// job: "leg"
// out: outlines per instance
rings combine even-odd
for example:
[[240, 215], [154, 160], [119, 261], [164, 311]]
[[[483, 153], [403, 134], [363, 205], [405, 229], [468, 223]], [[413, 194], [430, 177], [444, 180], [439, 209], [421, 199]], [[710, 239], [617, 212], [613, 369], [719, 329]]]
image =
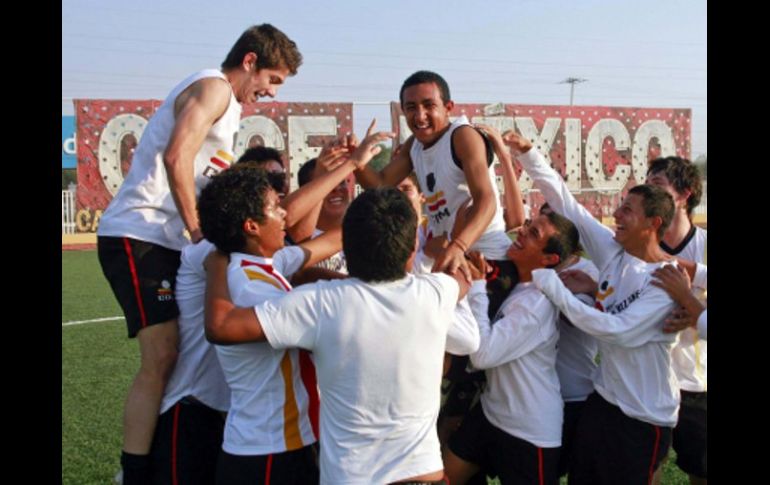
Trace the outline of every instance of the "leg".
[[136, 375], [125, 402], [124, 415], [124, 431], [123, 450], [128, 453], [139, 455], [145, 455], [149, 453], [164, 390], [177, 359], [179, 334], [177, 320], [149, 326], [139, 331], [138, 336], [141, 358], [140, 368]]
[[472, 462], [466, 461], [454, 454], [451, 450], [447, 448], [443, 457], [445, 473], [448, 478], [450, 483], [454, 485], [463, 485], [474, 475], [480, 470], [480, 467]]

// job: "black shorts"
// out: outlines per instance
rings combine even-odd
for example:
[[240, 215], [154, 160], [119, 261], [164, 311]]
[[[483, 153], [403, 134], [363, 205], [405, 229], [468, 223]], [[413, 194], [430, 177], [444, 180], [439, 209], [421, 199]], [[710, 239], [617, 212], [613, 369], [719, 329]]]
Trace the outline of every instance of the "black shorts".
[[569, 473], [569, 485], [607, 484], [646, 485], [650, 483], [653, 475], [668, 452], [671, 442], [672, 428], [657, 426], [626, 416], [619, 407], [609, 403], [594, 391], [587, 400], [578, 423], [573, 445]]
[[475, 464], [486, 470], [493, 470], [502, 483], [508, 483], [542, 485], [549, 484], [558, 485], [559, 479], [557, 470], [560, 448], [542, 448], [507, 433], [491, 424], [484, 414], [480, 402], [468, 414], [457, 431], [449, 440], [449, 449], [461, 459]]
[[299, 485], [318, 484], [320, 480], [316, 449], [312, 444], [296, 450], [266, 455], [252, 455], [242, 456], [230, 454], [222, 450], [218, 460], [216, 483], [220, 485], [259, 485], [268, 484]]
[[577, 426], [585, 401], [573, 401], [564, 403], [564, 414], [562, 434], [562, 444], [558, 468], [559, 477], [565, 475], [569, 469], [569, 463], [571, 458]]
[[163, 485], [168, 484], [209, 485], [214, 483], [218, 455], [222, 445], [225, 421], [222, 413], [199, 403], [193, 402], [188, 399], [182, 399], [159, 417], [156, 427], [150, 452], [150, 460], [153, 485]]
[[99, 236], [97, 240], [98, 256], [103, 272], [111, 287], [125, 315], [129, 338], [134, 338], [142, 328], [155, 324], [166, 322], [177, 318], [179, 314], [174, 292], [177, 272], [180, 265], [181, 252], [146, 242], [128, 238]]
[[491, 266], [491, 271], [486, 277], [486, 290], [489, 301], [488, 314], [491, 324], [494, 324], [496, 314], [503, 302], [515, 287], [519, 281], [519, 276], [517, 268], [514, 263], [508, 260], [490, 260], [486, 262]]
[[687, 474], [707, 480], [707, 392], [691, 392], [682, 390], [678, 422], [673, 431], [673, 447], [676, 453], [676, 465]]

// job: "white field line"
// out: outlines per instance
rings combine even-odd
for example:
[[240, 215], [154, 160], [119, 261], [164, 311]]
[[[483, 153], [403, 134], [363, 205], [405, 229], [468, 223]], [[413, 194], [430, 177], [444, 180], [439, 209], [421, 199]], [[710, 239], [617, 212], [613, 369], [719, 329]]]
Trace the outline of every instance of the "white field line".
[[62, 323], [62, 327], [82, 324], [89, 323], [102, 322], [111, 321], [124, 320], [124, 316], [117, 316], [115, 317], [109, 317], [93, 319], [86, 320], [72, 321]]

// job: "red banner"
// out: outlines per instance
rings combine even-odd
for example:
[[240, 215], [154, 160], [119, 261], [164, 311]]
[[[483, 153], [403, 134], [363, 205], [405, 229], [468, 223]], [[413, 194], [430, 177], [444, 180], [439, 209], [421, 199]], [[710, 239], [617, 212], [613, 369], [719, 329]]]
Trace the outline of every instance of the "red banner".
[[[150, 117], [161, 104], [160, 100], [101, 100], [84, 99], [75, 101], [78, 176], [76, 225], [79, 232], [94, 232], [101, 214], [119, 188], [130, 166], [133, 152]], [[270, 102], [249, 104], [243, 107], [241, 122], [234, 149], [235, 160], [250, 146], [261, 145], [273, 147], [282, 152], [290, 173], [292, 187], [296, 187], [296, 175], [302, 163], [318, 155], [323, 144], [337, 136], [352, 133], [352, 103], [290, 103]]]
[[[576, 197], [597, 217], [609, 217], [629, 188], [645, 181], [647, 162], [656, 157], [675, 155], [689, 158], [691, 147], [691, 109], [579, 106], [523, 105], [497, 103], [492, 105], [474, 104], [456, 104], [451, 114], [453, 118], [464, 115], [473, 123], [484, 123], [503, 131], [514, 128], [529, 139], [561, 174]], [[539, 192], [532, 190], [532, 181], [522, 170], [518, 162], [513, 163], [519, 179], [519, 186], [529, 199], [530, 206], [534, 209], [542, 205], [543, 199]], [[398, 102], [391, 102], [392, 127], [401, 143], [411, 135]], [[496, 164], [499, 189], [503, 192], [499, 164]]]

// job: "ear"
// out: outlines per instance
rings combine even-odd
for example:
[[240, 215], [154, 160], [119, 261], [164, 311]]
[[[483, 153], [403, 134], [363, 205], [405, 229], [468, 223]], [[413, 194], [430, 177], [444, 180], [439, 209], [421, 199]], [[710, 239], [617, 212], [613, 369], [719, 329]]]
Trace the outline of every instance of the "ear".
[[549, 267], [557, 265], [561, 262], [561, 258], [558, 254], [554, 254], [544, 253], [541, 261], [544, 267]]
[[244, 55], [241, 66], [246, 70], [250, 72], [253, 66], [256, 70], [257, 54], [253, 52], [249, 52]]
[[258, 223], [254, 220], [248, 217], [243, 223], [242, 229], [247, 238], [250, 237], [255, 237], [260, 235], [260, 228]]
[[658, 230], [661, 226], [663, 221], [661, 216], [653, 216], [648, 218], [647, 219], [647, 220], [653, 231], [657, 234]]
[[689, 189], [685, 189], [682, 191], [677, 193], [680, 195], [682, 201], [685, 206], [687, 205], [687, 202], [692, 194], [692, 191]]
[[454, 101], [450, 100], [449, 101], [445, 103], [445, 108], [446, 106], [447, 111], [452, 111], [452, 110], [454, 107]]

